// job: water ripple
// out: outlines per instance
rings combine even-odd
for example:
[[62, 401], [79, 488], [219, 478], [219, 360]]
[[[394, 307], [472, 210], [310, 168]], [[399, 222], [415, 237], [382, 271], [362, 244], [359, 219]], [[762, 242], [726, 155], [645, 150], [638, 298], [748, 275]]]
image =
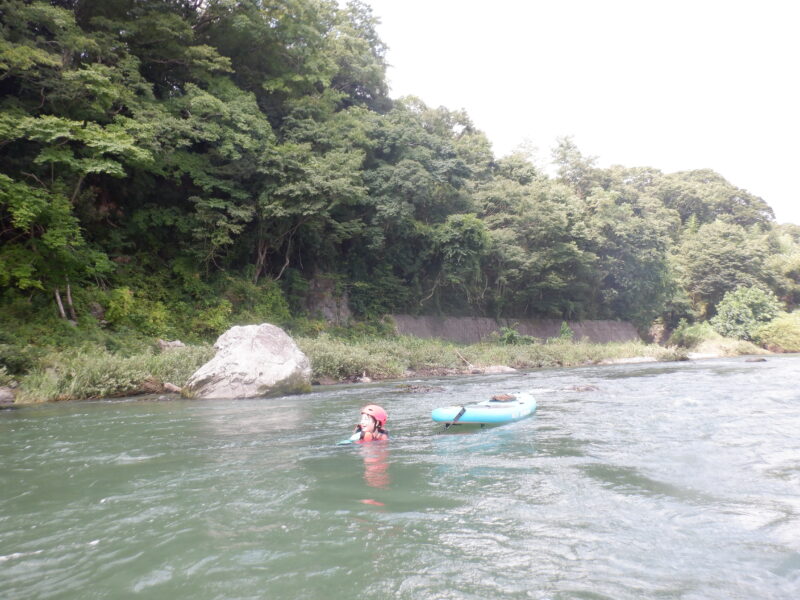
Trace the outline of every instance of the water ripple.
[[[304, 397], [216, 402], [97, 402], [32, 407], [0, 413], [0, 598], [170, 597], [197, 600], [231, 598], [458, 598], [615, 599], [637, 598], [794, 600], [800, 587], [800, 396], [796, 383], [800, 357], [787, 355], [756, 364], [730, 359], [683, 364], [620, 365], [426, 381], [434, 392], [409, 395], [393, 384], [326, 388]], [[445, 432], [428, 419], [433, 407], [480, 400], [493, 392], [536, 389], [540, 405], [535, 417], [504, 427]], [[334, 442], [347, 436], [366, 401], [387, 407], [393, 440], [387, 445], [336, 447]]]

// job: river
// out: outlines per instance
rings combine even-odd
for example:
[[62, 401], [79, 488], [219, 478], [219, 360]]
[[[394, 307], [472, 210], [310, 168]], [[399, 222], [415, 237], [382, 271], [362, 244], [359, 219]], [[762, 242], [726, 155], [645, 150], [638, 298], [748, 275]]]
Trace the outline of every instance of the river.
[[[303, 397], [237, 401], [125, 400], [53, 404], [0, 411], [0, 597], [7, 600], [116, 598], [215, 599], [328, 599], [349, 598], [468, 599], [797, 599], [800, 587], [800, 355], [788, 355], [750, 363], [743, 357], [680, 363], [655, 363], [542, 370], [521, 373], [321, 388]], [[481, 400], [495, 393], [533, 390], [540, 404], [534, 417], [498, 428], [444, 430], [430, 420], [431, 408]], [[388, 409], [391, 442], [339, 447], [335, 442], [348, 436], [363, 404], [376, 402]], [[402, 384], [421, 386], [411, 394]]]

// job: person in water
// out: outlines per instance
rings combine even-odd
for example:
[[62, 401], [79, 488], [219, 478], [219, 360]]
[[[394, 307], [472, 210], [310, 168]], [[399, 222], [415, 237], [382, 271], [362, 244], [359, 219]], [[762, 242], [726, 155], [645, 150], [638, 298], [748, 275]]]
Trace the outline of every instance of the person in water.
[[370, 441], [389, 440], [388, 430], [383, 429], [388, 418], [386, 411], [382, 407], [372, 404], [366, 406], [361, 409], [361, 417], [353, 435], [350, 440], [357, 443], [361, 443]]

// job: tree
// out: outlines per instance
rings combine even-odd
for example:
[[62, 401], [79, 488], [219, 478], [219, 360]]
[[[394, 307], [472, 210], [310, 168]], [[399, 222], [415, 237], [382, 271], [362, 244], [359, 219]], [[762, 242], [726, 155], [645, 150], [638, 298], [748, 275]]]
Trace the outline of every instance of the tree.
[[458, 214], [449, 216], [445, 222], [435, 227], [432, 234], [433, 244], [430, 269], [435, 273], [431, 291], [419, 301], [422, 304], [432, 297], [437, 298], [435, 304], [441, 308], [441, 296], [449, 294], [447, 305], [450, 311], [463, 311], [470, 313], [478, 303], [479, 297], [483, 291], [481, 266], [488, 244], [488, 238], [484, 223], [473, 214]]
[[481, 215], [489, 230], [491, 243], [485, 266], [488, 293], [483, 303], [486, 309], [499, 316], [542, 316], [576, 318], [589, 314], [590, 276], [592, 266], [596, 257], [580, 248], [583, 231], [578, 221], [579, 203], [571, 190], [540, 175], [534, 167], [516, 155], [498, 162], [493, 178], [476, 187], [475, 198], [481, 208]]
[[585, 198], [594, 187], [606, 188], [608, 182], [605, 173], [600, 169], [596, 167], [596, 157], [587, 157], [582, 154], [570, 137], [559, 138], [552, 154], [554, 163], [558, 168], [557, 172], [560, 180], [574, 190], [580, 198]]
[[652, 194], [663, 202], [666, 207], [677, 210], [684, 224], [692, 217], [700, 224], [706, 224], [718, 219], [744, 227], [750, 227], [754, 225], [767, 225], [774, 221], [774, 213], [764, 200], [732, 185], [720, 175], [708, 169], [680, 172], [664, 176], [656, 182]]
[[652, 198], [640, 195], [629, 189], [604, 191], [597, 188], [585, 199], [583, 216], [586, 233], [585, 249], [599, 257], [593, 275], [595, 293], [593, 314], [600, 316], [630, 320], [642, 327], [649, 325], [664, 309], [673, 291], [673, 282], [669, 265], [669, 250], [672, 245], [672, 236], [677, 224], [677, 215]]
[[385, 79], [386, 65], [385, 57], [387, 48], [377, 35], [376, 28], [378, 21], [373, 15], [371, 7], [360, 0], [350, 0], [344, 10], [338, 11], [333, 35], [328, 36], [330, 52], [336, 65], [336, 71], [331, 80], [331, 88], [343, 93], [342, 106], [361, 105], [382, 113], [388, 111], [392, 105], [388, 95], [388, 86]]
[[800, 236], [793, 236], [792, 232], [796, 229], [800, 230], [797, 226], [787, 225], [780, 225], [775, 227], [768, 237], [771, 246], [769, 254], [765, 261], [765, 269], [768, 275], [770, 288], [776, 293], [781, 301], [785, 303], [790, 311], [800, 305]]
[[77, 26], [73, 12], [41, 2], [6, 2], [2, 9], [3, 22], [0, 61], [4, 69], [0, 82], [3, 98], [0, 102], [0, 147], [4, 172], [0, 177], [0, 222], [2, 226], [0, 260], [4, 275], [0, 280], [3, 285], [54, 292], [60, 306], [59, 289], [111, 271], [111, 263], [105, 253], [83, 235], [79, 215], [94, 199], [94, 185], [111, 179], [126, 177], [130, 170], [149, 166], [153, 157], [128, 129], [126, 120], [118, 115], [134, 97], [140, 83], [136, 75], [124, 71], [136, 62], [122, 50], [111, 50], [105, 39], [88, 35]]
[[682, 283], [700, 314], [707, 317], [713, 316], [716, 306], [728, 291], [732, 291], [741, 286], [751, 287], [760, 284], [765, 284], [765, 276], [764, 261], [769, 251], [764, 235], [758, 231], [750, 232], [741, 226], [720, 221], [716, 221], [700, 226], [696, 233], [688, 233], [679, 246], [675, 248], [676, 264], [680, 270]]

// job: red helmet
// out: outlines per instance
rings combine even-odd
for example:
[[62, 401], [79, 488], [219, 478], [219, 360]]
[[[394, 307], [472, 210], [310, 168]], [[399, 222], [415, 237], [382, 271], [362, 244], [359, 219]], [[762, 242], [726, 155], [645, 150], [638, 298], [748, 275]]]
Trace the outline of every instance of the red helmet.
[[369, 415], [375, 419], [382, 428], [384, 426], [388, 418], [386, 411], [381, 407], [377, 405], [371, 404], [366, 406], [361, 409], [361, 414], [365, 414]]

